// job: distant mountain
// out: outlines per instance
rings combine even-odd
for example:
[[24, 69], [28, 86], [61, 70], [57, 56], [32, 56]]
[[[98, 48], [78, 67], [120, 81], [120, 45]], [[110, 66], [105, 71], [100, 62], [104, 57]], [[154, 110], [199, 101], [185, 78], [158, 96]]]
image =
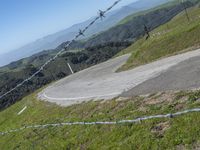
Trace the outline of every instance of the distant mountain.
[[[20, 48], [5, 54], [0, 55], [0, 66], [6, 65], [7, 64], [13, 61], [19, 60], [19, 59], [30, 56], [41, 51], [48, 49], [53, 49], [57, 47], [60, 44], [74, 37], [77, 32], [77, 30], [82, 28], [86, 26], [91, 20], [92, 18], [84, 22], [77, 24], [74, 25], [69, 28], [66, 29], [51, 35], [47, 36], [36, 41], [26, 45]], [[149, 9], [161, 4], [171, 1], [172, 0], [139, 0], [139, 1], [132, 3], [117, 10], [111, 12], [107, 14], [105, 19], [103, 21], [99, 21], [87, 31], [86, 36], [86, 38], [91, 36], [92, 35], [106, 30], [110, 28], [120, 21], [120, 20], [129, 15], [140, 11]]]
[[[72, 44], [70, 49], [77, 49], [81, 51], [69, 51], [64, 53], [51, 63], [41, 72], [32, 80], [28, 82], [23, 86], [16, 91], [9, 95], [10, 99], [8, 101], [7, 97], [3, 98], [0, 104], [0, 109], [7, 107], [29, 93], [30, 93], [43, 86], [51, 82], [62, 78], [69, 75], [70, 73], [67, 63], [70, 63], [72, 67], [75, 72], [107, 60], [115, 55], [122, 50], [128, 47], [132, 42], [128, 39], [137, 39], [144, 35], [145, 33], [143, 25], [144, 22], [152, 30], [157, 27], [169, 21], [183, 10], [182, 4], [176, 4], [169, 6], [164, 5], [164, 7], [160, 6], [150, 11], [148, 10], [128, 19], [125, 23], [117, 25], [103, 32], [84, 41], [77, 41]], [[55, 49], [50, 50], [41, 52], [30, 57], [22, 59], [0, 68], [0, 95], [4, 93], [21, 82], [26, 78], [30, 76], [37, 71], [39, 67], [52, 57], [58, 51], [62, 49], [66, 42], [64, 42]], [[195, 4], [187, 1], [184, 5], [188, 8], [193, 6]]]

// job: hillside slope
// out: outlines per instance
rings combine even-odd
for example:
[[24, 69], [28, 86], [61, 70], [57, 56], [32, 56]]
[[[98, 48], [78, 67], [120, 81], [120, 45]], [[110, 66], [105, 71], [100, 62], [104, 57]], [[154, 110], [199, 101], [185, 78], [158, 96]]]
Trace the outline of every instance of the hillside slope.
[[174, 55], [178, 53], [196, 49], [200, 47], [200, 23], [199, 25], [200, 19], [200, 10], [199, 6], [196, 6], [187, 10], [190, 18], [190, 21], [188, 22], [185, 12], [183, 12], [175, 17], [174, 19], [160, 27], [151, 32], [151, 38], [147, 40], [144, 39], [146, 38], [142, 38], [126, 49], [119, 54], [119, 55], [127, 53], [132, 53], [132, 55], [128, 61], [120, 70], [126, 70], [135, 67], [139, 65], [148, 63], [167, 56]]
[[[138, 123], [128, 123], [113, 125], [84, 125], [64, 126], [40, 128], [28, 128], [21, 131], [0, 135], [0, 149], [81, 149], [125, 149], [129, 150], [136, 149], [198, 149], [200, 146], [200, 130], [199, 125], [200, 121], [199, 112], [194, 113], [190, 113], [173, 118], [157, 119], [152, 119]], [[49, 103], [38, 101], [36, 98], [37, 93], [29, 95], [19, 102], [0, 113], [0, 132], [6, 131], [12, 129], [20, 128], [24, 126], [54, 123], [70, 122], [83, 121], [87, 122], [100, 121], [114, 121], [134, 119], [139, 117], [146, 116], [171, 113], [185, 110], [189, 108], [193, 108], [200, 107], [200, 91], [159, 93], [145, 97], [135, 97], [124, 100], [122, 99], [115, 99], [108, 101], [94, 101], [72, 106], [66, 108], [57, 106]], [[20, 115], [16, 114], [27, 105], [27, 109]]]
[[[175, 16], [179, 13], [184, 10], [183, 4], [171, 2], [169, 6], [169, 3], [155, 8], [151, 10], [151, 9], [147, 11], [143, 11], [137, 14], [133, 14], [134, 17], [129, 18], [126, 22], [122, 23], [121, 24], [122, 21], [115, 26], [104, 32], [93, 37], [86, 42], [86, 46], [88, 45], [92, 46], [96, 44], [109, 42], [118, 41], [135, 41], [140, 37], [144, 35], [144, 24], [148, 27], [150, 31], [153, 30], [159, 26], [169, 21]], [[192, 1], [186, 1], [184, 4], [186, 8], [188, 8], [193, 6], [196, 4]]]
[[[123, 25], [117, 26], [92, 38], [87, 41], [83, 42], [78, 41], [69, 49], [74, 52], [68, 52], [59, 57], [52, 63], [42, 72], [36, 76], [36, 78], [29, 82], [21, 88], [4, 98], [1, 102], [0, 108], [4, 108], [14, 103], [25, 95], [32, 92], [37, 89], [44, 85], [56, 80], [60, 79], [70, 74], [70, 71], [68, 67], [67, 62], [71, 64], [74, 71], [76, 72], [96, 64], [107, 60], [115, 55], [122, 50], [131, 45], [129, 40], [139, 39], [138, 38], [144, 35], [143, 20], [145, 21], [147, 25], [152, 25], [152, 29], [158, 26], [167, 22], [177, 14], [183, 10], [180, 4], [172, 6], [156, 10], [155, 10], [144, 15], [142, 13]], [[5, 92], [15, 86], [23, 80], [31, 75], [47, 60], [54, 55], [58, 51], [63, 48], [66, 43], [63, 43], [54, 50], [46, 51], [42, 52], [31, 57], [14, 62], [0, 69], [0, 90], [1, 88], [0, 94]], [[185, 2], [186, 6], [189, 7], [193, 6], [193, 3], [189, 2]], [[156, 22], [151, 18], [157, 18], [160, 20], [161, 15], [164, 19]]]

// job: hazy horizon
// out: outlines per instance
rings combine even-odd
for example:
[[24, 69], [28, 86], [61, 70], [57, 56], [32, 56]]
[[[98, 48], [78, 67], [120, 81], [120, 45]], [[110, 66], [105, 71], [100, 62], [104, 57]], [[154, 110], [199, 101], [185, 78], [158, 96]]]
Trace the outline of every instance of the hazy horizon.
[[[115, 0], [109, 0], [111, 1], [103, 0], [101, 1], [97, 0], [88, 0], [84, 1], [78, 0], [74, 0], [73, 2], [64, 0], [45, 0], [41, 1], [37, 0], [28, 0], [30, 1], [22, 0], [15, 1], [9, 0], [2, 0], [0, 3], [0, 19], [3, 21], [0, 25], [0, 31], [1, 33], [0, 38], [2, 39], [0, 47], [0, 54], [6, 53], [22, 47], [27, 44], [47, 36], [65, 29], [73, 25], [84, 21], [96, 15], [99, 9], [104, 9], [111, 5]], [[138, 1], [136, 0], [124, 0], [119, 3], [115, 9], [119, 8], [132, 2]]]

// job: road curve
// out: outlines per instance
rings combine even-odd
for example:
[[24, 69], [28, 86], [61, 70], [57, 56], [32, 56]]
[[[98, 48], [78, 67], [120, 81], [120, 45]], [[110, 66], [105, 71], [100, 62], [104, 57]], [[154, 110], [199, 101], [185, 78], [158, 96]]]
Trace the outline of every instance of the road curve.
[[[114, 73], [118, 68], [126, 62], [130, 55], [130, 54], [118, 57], [97, 65], [84, 70], [69, 76], [53, 84], [45, 89], [38, 95], [40, 99], [58, 104], [63, 106], [67, 106], [85, 101], [96, 99], [108, 99], [113, 98], [122, 94], [122, 96], [128, 96], [135, 95], [133, 89], [148, 80], [158, 77], [164, 73], [170, 71], [169, 67], [170, 68], [179, 64], [180, 63], [189, 59], [192, 61], [194, 57], [200, 56], [200, 49], [197, 50], [162, 59], [151, 63], [146, 65], [140, 66], [134, 69], [118, 73]], [[153, 88], [157, 83], [153, 82], [153, 83], [149, 88]], [[165, 84], [162, 84], [163, 90], [165, 90]], [[144, 93], [149, 92], [144, 90]], [[138, 92], [142, 95], [143, 93]]]

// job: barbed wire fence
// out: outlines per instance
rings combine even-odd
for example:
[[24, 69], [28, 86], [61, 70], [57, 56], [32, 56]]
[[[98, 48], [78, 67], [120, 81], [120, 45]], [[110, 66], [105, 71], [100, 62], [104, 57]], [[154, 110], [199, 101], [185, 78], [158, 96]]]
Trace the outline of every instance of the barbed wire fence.
[[0, 135], [4, 135], [16, 132], [22, 131], [26, 129], [42, 128], [55, 127], [67, 126], [82, 125], [117, 125], [131, 123], [141, 123], [143, 121], [153, 119], [171, 118], [172, 118], [189, 113], [200, 112], [200, 108], [195, 108], [193, 109], [189, 109], [187, 110], [174, 113], [164, 114], [156, 115], [146, 116], [131, 120], [127, 120], [113, 121], [106, 121], [88, 122], [73, 122], [55, 123], [49, 124], [37, 125], [33, 125], [25, 126], [21, 128], [8, 130], [9, 131], [0, 132]]
[[[195, 109], [190, 109], [183, 111], [173, 113], [156, 115], [146, 116], [131, 120], [110, 121], [106, 121], [88, 122], [63, 122], [46, 124], [32, 125], [24, 126], [20, 128], [8, 130], [3, 132], [0, 131], [0, 135], [5, 135], [11, 133], [18, 132], [27, 129], [45, 128], [52, 127], [70, 126], [77, 125], [117, 125], [129, 123], [136, 123], [141, 122], [147, 120], [153, 119], [172, 118], [182, 115], [188, 114], [189, 113], [200, 112], [200, 108], [193, 108]], [[43, 64], [37, 71], [17, 85], [13, 88], [8, 91], [2, 95], [0, 95], [0, 100], [4, 97], [11, 93], [22, 86], [23, 85], [27, 82], [34, 78], [37, 74], [44, 70], [45, 67], [52, 62], [58, 57], [74, 42], [81, 36], [84, 36], [84, 34], [94, 23], [100, 19], [104, 18], [106, 13], [108, 12], [114, 7], [122, 0], [117, 0], [109, 7], [104, 11], [99, 10], [99, 15], [92, 20], [84, 29], [78, 31], [80, 32], [70, 41], [65, 45], [63, 49], [61, 49], [58, 53]]]
[[99, 10], [99, 15], [92, 20], [84, 29], [78, 31], [80, 32], [70, 41], [65, 45], [63, 49], [62, 49], [51, 58], [44, 63], [38, 70], [39, 71], [37, 71], [27, 78], [20, 83], [18, 84], [13, 88], [1, 95], [0, 96], [0, 100], [4, 97], [11, 93], [20, 87], [24, 85], [24, 84], [32, 79], [38, 74], [42, 71], [43, 71], [46, 66], [52, 62], [59, 56], [74, 42], [81, 36], [84, 36], [84, 33], [96, 22], [100, 19], [102, 20], [109, 11], [113, 8], [120, 2], [123, 0], [118, 0], [116, 1], [109, 7], [105, 10], [103, 11]]

